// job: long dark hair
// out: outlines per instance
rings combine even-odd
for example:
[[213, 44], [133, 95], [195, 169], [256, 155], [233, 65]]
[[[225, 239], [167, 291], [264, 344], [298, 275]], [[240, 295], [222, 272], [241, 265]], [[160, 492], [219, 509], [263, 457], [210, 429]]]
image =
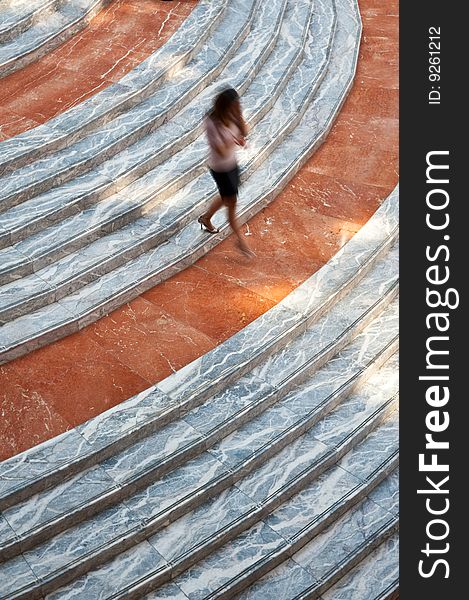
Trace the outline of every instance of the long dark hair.
[[[229, 125], [230, 121], [233, 121], [232, 108], [232, 102], [239, 102], [239, 95], [236, 90], [232, 88], [229, 88], [224, 90], [215, 97], [213, 107], [209, 114], [209, 116], [212, 120], [220, 122], [227, 126]], [[247, 134], [247, 128], [240, 110], [240, 118], [234, 121], [244, 136]]]

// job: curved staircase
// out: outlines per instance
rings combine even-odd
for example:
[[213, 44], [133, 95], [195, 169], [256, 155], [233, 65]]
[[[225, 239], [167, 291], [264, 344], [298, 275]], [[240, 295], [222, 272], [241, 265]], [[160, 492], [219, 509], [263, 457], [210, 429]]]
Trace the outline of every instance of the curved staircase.
[[[326, 265], [272, 309], [214, 349], [152, 387], [64, 434], [0, 463], [0, 600], [68, 599], [97, 600], [144, 598], [148, 600], [268, 599], [387, 600], [398, 587], [398, 187], [365, 225]], [[358, 8], [354, 0], [244, 0], [213, 2], [201, 0], [171, 40], [115, 85], [39, 127], [3, 142], [0, 163], [0, 361], [7, 361], [75, 331], [194, 262], [229, 233], [226, 221], [219, 215], [220, 235], [207, 237], [193, 222], [216, 192], [204, 166], [203, 116], [216, 90], [226, 82], [240, 90], [251, 132], [243, 158], [240, 219], [245, 222], [274, 198], [326, 136], [354, 80], [361, 30]]]
[[[239, 206], [243, 222], [273, 200], [327, 134], [354, 78], [361, 27], [356, 4], [330, 0], [293, 2], [278, 0], [268, 3], [243, 0], [222, 8], [200, 3], [174, 37], [183, 37], [186, 26], [192, 34], [192, 41], [210, 35], [186, 66], [168, 43], [127, 76], [91, 99], [40, 127], [3, 142], [5, 172], [0, 179], [0, 237], [3, 247], [0, 251], [0, 323], [0, 360], [5, 362], [77, 330], [194, 262], [228, 234], [227, 222], [220, 221], [221, 234], [211, 238], [198, 230], [195, 220], [216, 192], [204, 165], [205, 146], [200, 125], [215, 90], [225, 81], [240, 89], [252, 131], [242, 166], [243, 185]], [[214, 29], [209, 33], [197, 15], [204, 7]], [[49, 153], [51, 137], [54, 145], [68, 141], [68, 147]], [[55, 134], [55, 121], [64, 125], [62, 141]], [[8, 172], [10, 161], [20, 165], [24, 157], [28, 165]], [[89, 133], [88, 128], [105, 119], [106, 123]], [[108, 122], [108, 117], [116, 110], [123, 111]], [[129, 109], [128, 101], [141, 100]], [[172, 63], [164, 58], [171, 51]]]
[[27, 65], [45, 55], [84, 28], [87, 24], [110, 0], [19, 0], [4, 3], [0, 8], [0, 77], [5, 76]]
[[370, 569], [387, 569], [366, 599], [397, 587], [395, 548], [397, 526], [397, 387], [398, 195], [396, 190], [374, 216], [330, 262], [271, 310], [213, 350], [146, 391], [61, 436], [0, 464], [1, 554], [0, 576], [5, 589], [1, 598], [140, 598], [151, 592], [150, 598], [178, 597], [199, 598], [267, 597], [264, 590], [282, 586], [296, 571], [295, 584], [283, 598], [315, 598], [348, 585]]

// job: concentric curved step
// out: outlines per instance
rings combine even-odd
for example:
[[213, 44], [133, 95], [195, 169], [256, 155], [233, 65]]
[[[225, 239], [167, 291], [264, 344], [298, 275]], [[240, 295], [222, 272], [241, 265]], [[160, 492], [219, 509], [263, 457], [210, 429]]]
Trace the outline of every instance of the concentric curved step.
[[209, 0], [199, 0], [198, 4], [167, 43], [156, 51], [117, 83], [106, 88], [87, 100], [50, 120], [45, 124], [1, 142], [0, 174], [21, 167], [46, 154], [69, 145], [96, 127], [104, 124], [126, 110], [142, 101], [174, 73], [178, 72], [192, 58], [196, 55], [225, 13], [228, 4], [227, 0], [214, 3]]
[[[93, 597], [99, 588], [103, 598], [137, 598], [173, 578], [174, 583], [191, 599], [231, 597], [294, 553], [374, 491], [380, 493], [379, 486], [397, 466], [396, 411], [391, 409], [388, 419], [373, 431], [333, 466], [319, 474], [313, 474], [315, 459], [308, 465], [291, 469], [291, 460], [304, 459], [304, 454], [296, 455], [300, 445], [291, 448], [286, 463], [284, 452], [273, 458], [268, 463], [270, 480], [263, 490], [252, 476], [238, 482], [233, 492], [218, 497], [179, 519], [160, 532], [120, 555], [106, 564], [47, 596], [48, 600], [63, 598]], [[314, 427], [300, 442], [309, 447], [313, 444]], [[385, 511], [379, 511], [381, 518], [386, 519]], [[248, 517], [240, 524], [243, 513]], [[316, 440], [316, 452], [321, 443]], [[112, 581], [112, 586], [106, 585], [106, 581]]]
[[[342, 364], [350, 385], [355, 385], [363, 369], [371, 373], [370, 360], [374, 368], [396, 348], [396, 308], [394, 304], [374, 326], [365, 328], [374, 315], [387, 303], [395, 292], [395, 282], [379, 268], [353, 293], [347, 297], [347, 302], [354, 305], [346, 320], [337, 318], [344, 310], [343, 302], [273, 357], [267, 359], [237, 383], [232, 383], [228, 393], [222, 392], [200, 408], [189, 392], [180, 401], [172, 418], [177, 418], [189, 410], [181, 424], [172, 422], [143, 440], [124, 450], [113, 449], [116, 454], [104, 462], [104, 470], [120, 485], [116, 488], [101, 469], [93, 469], [58, 487], [51, 494], [47, 491], [11, 509], [6, 509], [3, 514], [10, 524], [20, 523], [21, 535], [9, 538], [7, 531], [2, 537], [3, 555], [10, 556], [38, 541], [46, 534], [55, 533], [113, 502], [120, 499], [125, 491], [163, 474], [186, 459], [204, 451], [208, 445], [212, 444], [264, 410], [277, 400], [279, 394], [285, 394], [294, 386], [323, 366], [325, 362], [355, 336], [359, 336], [339, 361], [333, 361], [333, 368], [325, 367], [314, 379], [315, 385], [331, 378], [331, 373], [336, 373], [337, 363]], [[116, 424], [110, 433], [109, 422], [103, 432], [102, 419], [98, 419], [77, 429], [88, 442], [99, 446], [119, 433]], [[93, 496], [84, 503], [85, 496], [78, 490], [87, 488], [94, 480]], [[395, 272], [396, 267], [391, 255], [383, 266], [386, 272]], [[315, 353], [307, 352], [312, 339], [318, 339], [318, 347]], [[360, 365], [351, 376], [344, 366], [350, 363]], [[372, 303], [376, 293], [372, 289], [376, 285], [382, 295], [378, 303]], [[180, 438], [170, 452], [167, 447], [167, 441]], [[45, 506], [54, 506], [36, 516], [38, 505]], [[135, 466], [130, 477], [127, 465], [141, 463], [142, 468]], [[363, 355], [364, 339], [368, 342], [367, 352]], [[301, 422], [302, 427], [318, 418], [314, 413], [312, 421]], [[383, 337], [375, 340], [377, 328]], [[168, 406], [168, 398], [163, 399], [163, 405]], [[62, 506], [60, 510], [57, 505], [59, 498]], [[366, 297], [366, 306], [360, 306]]]
[[[132, 297], [142, 290], [167, 277], [195, 260], [229, 232], [225, 224], [217, 241], [196, 233], [193, 226], [189, 225], [166, 243], [117, 269], [82, 289], [63, 300], [3, 326], [1, 333], [6, 351], [3, 355], [11, 358], [44, 343], [44, 333], [39, 332], [41, 319], [48, 318], [48, 335], [63, 335], [93, 320]], [[313, 104], [304, 106], [304, 115], [298, 114], [299, 123], [293, 133], [288, 134], [277, 149], [270, 148], [265, 152], [272, 152], [268, 165], [264, 162], [248, 178], [244, 186], [250, 198], [241, 198], [241, 219], [245, 220], [260, 209], [281, 189], [327, 132], [351, 84], [356, 63], [357, 39], [349, 34], [350, 27], [359, 38], [360, 28], [353, 6], [349, 6], [349, 10], [341, 10], [335, 43], [337, 51], [331, 55], [332, 66], [324, 78]], [[162, 203], [157, 211], [156, 231], [153, 235], [152, 245], [184, 225], [196, 211], [203, 209], [213, 192], [207, 193], [207, 176], [202, 176]], [[34, 281], [40, 294], [50, 294], [51, 286], [59, 297], [65, 288], [62, 284], [56, 285], [53, 278], [58, 272], [57, 265], [52, 265], [48, 270], [48, 290], [44, 288], [44, 272]], [[98, 270], [95, 257], [87, 253], [86, 249], [66, 257], [70, 265], [94, 264], [89, 274], [94, 278]], [[19, 328], [26, 332], [36, 331], [26, 345], [22, 342], [11, 343]], [[100, 243], [110, 243], [113, 248], [113, 259], [119, 260], [119, 251], [115, 245], [116, 237], [106, 236]], [[11, 295], [22, 297], [17, 284], [10, 287]], [[106, 299], [106, 286], [112, 286], [114, 297]], [[70, 313], [76, 313], [77, 301], [83, 312], [71, 320]], [[128, 232], [125, 228], [121, 230], [124, 246], [128, 241]], [[82, 273], [75, 279], [83, 283], [87, 277]], [[193, 199], [202, 194], [202, 198], [194, 206]], [[343, 51], [347, 46], [349, 54], [339, 53], [338, 48]], [[113, 266], [108, 263], [102, 267], [107, 271]], [[345, 68], [344, 56], [348, 56], [348, 68]], [[269, 127], [273, 127], [276, 119], [271, 119]], [[102, 245], [98, 254], [104, 254]], [[72, 280], [68, 278], [69, 286], [73, 285]], [[145, 220], [147, 231], [150, 224]], [[138, 253], [145, 249], [140, 246]], [[133, 235], [139, 235], [134, 229]]]
[[202, 403], [209, 395], [217, 392], [243, 375], [265, 357], [279, 348], [290, 335], [314, 322], [360, 281], [396, 239], [398, 228], [398, 211], [397, 194], [393, 194], [362, 229], [339, 252], [331, 261], [278, 305], [252, 323], [225, 343], [168, 378], [165, 382], [108, 411], [93, 421], [94, 434], [85, 438], [76, 430], [67, 432], [55, 439], [29, 451], [3, 462], [0, 466], [0, 509], [20, 501], [71, 474], [121, 449], [165, 424], [180, 412], [179, 404], [165, 403], [161, 393], [167, 393], [177, 401], [184, 394], [187, 408]]
[[[0, 78], [21, 68], [39, 58], [85, 27], [86, 25], [110, 0], [70, 0], [66, 2], [48, 2], [41, 5], [36, 4], [36, 10], [32, 6], [30, 11], [24, 11], [24, 17], [18, 21], [14, 21], [11, 28], [7, 29], [4, 35], [7, 39], [2, 42], [0, 29]], [[12, 32], [17, 33], [16, 37], [13, 37]], [[22, 28], [29, 23], [29, 28]], [[39, 20], [33, 22], [37, 15]]]
[[[188, 65], [193, 75], [185, 78], [183, 89], [175, 82], [163, 88], [145, 102], [68, 148], [34, 163], [34, 171], [28, 166], [0, 179], [3, 190], [0, 196], [0, 206], [8, 207], [19, 202], [24, 203], [0, 214], [0, 221], [5, 232], [0, 238], [0, 246], [14, 243], [60, 219], [64, 218], [117, 191], [192, 142], [201, 132], [203, 115], [222, 79], [236, 86], [242, 93], [262, 66], [277, 40], [287, 0], [278, 0], [260, 9], [249, 33], [234, 56], [220, 74], [221, 79], [206, 88], [172, 119], [168, 113], [173, 111], [181, 100], [181, 93], [190, 89], [192, 94], [198, 85], [200, 70], [206, 77], [210, 72], [210, 60], [220, 70], [224, 65], [213, 55], [209, 60], [203, 55]], [[248, 109], [254, 111], [252, 122], [267, 110], [261, 104], [272, 103], [280, 92], [293, 66], [280, 60], [275, 72], [280, 72], [279, 81], [269, 89], [270, 95], [248, 98]], [[231, 11], [220, 25], [219, 34], [226, 34], [227, 22], [233, 21]], [[292, 17], [313, 8], [300, 2], [300, 9], [291, 10]], [[92, 171], [67, 184], [67, 180], [94, 166]], [[294, 47], [294, 59], [301, 54], [301, 48]], [[155, 126], [164, 121], [168, 121], [152, 133]], [[28, 227], [27, 216], [35, 215]], [[297, 23], [292, 19], [289, 23], [293, 29]], [[55, 185], [53, 191], [48, 193], [48, 188]], [[287, 48], [285, 42], [282, 46], [283, 53]], [[225, 61], [230, 56], [227, 51]], [[117, 157], [110, 159], [117, 152]], [[287, 33], [296, 34], [294, 30]]]
[[60, 4], [62, 0], [6, 0], [0, 8], [0, 44], [1, 44], [11, 39], [29, 27], [40, 18], [42, 12]]
[[[398, 471], [397, 469], [365, 499], [291, 557], [239, 595], [235, 600], [264, 600], [271, 597], [280, 598], [284, 600], [310, 600], [327, 597], [333, 599], [358, 597], [362, 600], [375, 600], [386, 597], [383, 593], [388, 594], [396, 587], [398, 558], [396, 551], [396, 531], [398, 527]], [[370, 581], [366, 576], [370, 577], [371, 569], [373, 573]]]
[[[187, 519], [203, 518], [206, 527], [225, 528], [214, 537], [210, 534], [203, 552], [217, 547], [232, 535], [244, 530], [313, 480], [321, 479], [312, 487], [317, 490], [325, 485], [321, 474], [332, 465], [361, 440], [393, 410], [397, 382], [395, 358], [385, 361], [395, 347], [396, 309], [394, 305], [371, 324], [351, 345], [321, 371], [311, 376], [310, 357], [303, 352], [311, 347], [311, 339], [320, 325], [292, 342], [289, 353], [294, 356], [304, 355], [306, 361], [302, 374], [298, 375], [298, 363], [289, 384], [275, 384], [276, 394], [281, 396], [295, 383], [300, 385], [279, 402], [248, 422], [197, 458], [110, 509], [24, 553], [27, 562], [40, 579], [37, 583], [23, 579], [23, 590], [16, 595], [4, 597], [33, 598], [40, 592], [44, 594], [63, 582], [160, 530], [149, 542], [163, 548], [188, 548], [183, 538], [188, 531]], [[210, 404], [188, 414], [179, 430], [186, 439], [198, 428], [210, 446], [218, 438], [209, 432], [218, 429], [213, 414], [224, 415], [228, 405], [239, 419], [239, 408], [253, 402], [252, 392], [243, 396], [235, 386], [231, 395], [220, 396], [212, 406], [212, 421], [207, 425], [206, 414]], [[142, 454], [142, 442], [129, 453], [106, 460], [101, 466], [115, 482], [122, 484], [129, 475], [134, 479], [137, 462], [145, 467], [159, 445], [153, 435], [145, 443], [148, 449]], [[51, 495], [33, 499], [29, 516], [23, 509], [3, 512], [7, 521], [23, 527], [38, 516], [37, 506], [42, 506], [40, 514], [47, 513], [47, 499], [50, 503], [49, 516], [67, 498]], [[385, 471], [380, 471], [371, 482], [355, 483], [347, 477], [347, 486], [353, 485], [344, 497], [343, 509], [349, 507], [382, 479]], [[159, 562], [152, 565], [151, 580], [144, 585], [153, 585], [166, 580], [170, 571]], [[24, 559], [19, 556], [0, 566], [3, 576], [12, 570], [24, 574]], [[373, 455], [380, 459], [379, 443], [388, 453], [390, 437], [380, 432], [373, 444]], [[199, 552], [188, 557], [182, 552], [180, 569], [188, 567], [201, 552], [198, 542]], [[173, 448], [180, 444], [174, 430], [165, 434], [161, 432]], [[220, 497], [208, 501], [208, 506], [214, 507], [213, 520], [207, 517], [207, 505], [196, 506], [220, 492]], [[129, 551], [139, 563], [141, 543]], [[207, 534], [207, 529], [193, 525], [194, 536]], [[274, 358], [270, 366], [272, 373], [279, 373], [278, 359]], [[72, 584], [74, 593], [83, 593], [82, 581]], [[376, 275], [370, 278], [369, 289], [376, 289]], [[176, 575], [175, 558], [171, 556], [171, 573]], [[220, 521], [217, 507], [228, 512]], [[75, 491], [81, 497], [89, 482]], [[324, 527], [327, 520], [314, 525], [314, 530]], [[359, 459], [351, 457], [350, 472]], [[85, 583], [97, 583], [92, 573]], [[179, 518], [174, 524], [161, 530], [168, 522]], [[244, 493], [253, 500], [240, 501]], [[264, 384], [263, 393], [272, 396]], [[337, 329], [336, 318], [331, 315], [332, 322]], [[229, 488], [236, 481], [237, 489]], [[181, 516], [195, 507], [194, 512]]]

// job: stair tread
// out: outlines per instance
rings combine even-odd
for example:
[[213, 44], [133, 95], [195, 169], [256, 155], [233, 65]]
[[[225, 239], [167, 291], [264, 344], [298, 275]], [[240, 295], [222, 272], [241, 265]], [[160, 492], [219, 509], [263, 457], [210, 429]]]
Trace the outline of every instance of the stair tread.
[[[396, 213], [386, 203], [375, 215], [329, 263], [308, 280], [299, 288], [278, 305], [257, 319], [230, 339], [169, 377], [158, 386], [154, 386], [75, 429], [65, 433], [57, 438], [3, 462], [0, 467], [1, 496], [20, 493], [58, 469], [62, 469], [87, 457], [98, 450], [108, 447], [151, 423], [163, 420], [174, 411], [174, 400], [183, 399], [188, 402], [207, 392], [207, 384], [211, 386], [212, 394], [217, 392], [226, 378], [248, 365], [259, 352], [274, 351], [277, 342], [303, 323], [306, 316], [311, 319], [331, 303], [345, 284], [354, 280], [354, 276], [363, 271], [395, 225]], [[300, 313], [302, 300], [306, 300], [308, 311], [305, 315]], [[299, 310], [291, 311], [284, 308], [285, 303]]]
[[[75, 314], [79, 304], [81, 315], [80, 326], [95, 320], [105, 312], [128, 300], [135, 295], [135, 287], [129, 288], [128, 275], [124, 272], [131, 270], [134, 277], [134, 283], [140, 291], [162, 279], [162, 265], [166, 265], [167, 277], [169, 268], [174, 275], [175, 263], [181, 268], [199, 256], [201, 252], [206, 251], [223, 236], [227, 234], [227, 225], [223, 225], [223, 232], [217, 236], [218, 240], [208, 239], [206, 235], [197, 231], [194, 225], [190, 224], [168, 242], [101, 277], [98, 282], [93, 283], [60, 301], [62, 306]], [[288, 160], [291, 170], [291, 155], [288, 159], [284, 147], [273, 153], [268, 165], [262, 165], [256, 173], [259, 187], [267, 181], [271, 183], [271, 189], [279, 183], [273, 176], [274, 172], [282, 172], [281, 160]], [[3, 326], [1, 332], [3, 338], [0, 343], [8, 347], [17, 334], [14, 329], [19, 329], [25, 317], [20, 318]], [[242, 194], [240, 201], [241, 217], [261, 208], [265, 193], [253, 194], [258, 197], [254, 203], [251, 198], [245, 199]], [[47, 321], [47, 309], [44, 314], [40, 310], [36, 312], [38, 325], [36, 339], [31, 341], [31, 347], [38, 343], [42, 334], [40, 323], [43, 314]], [[115, 277], [120, 280], [121, 294], [117, 295], [116, 283], [110, 280]], [[299, 146], [295, 130], [295, 136], [289, 136], [292, 147]], [[311, 135], [311, 125], [304, 130], [305, 135]], [[299, 161], [303, 156], [304, 148], [296, 149], [300, 152]], [[159, 265], [159, 275], [155, 273], [154, 265]], [[321, 109], [316, 103], [310, 110]], [[123, 277], [125, 281], [125, 290], [121, 289]], [[109, 303], [109, 293], [112, 293], [112, 304]], [[78, 326], [76, 318], [73, 325]], [[310, 115], [306, 112], [306, 121]], [[23, 347], [24, 353], [24, 342], [19, 342]], [[187, 245], [191, 248], [188, 254]], [[254, 210], [251, 204], [255, 204]]]
[[125, 108], [128, 103], [143, 98], [149, 87], [154, 89], [169, 72], [189, 58], [199, 47], [224, 13], [228, 4], [227, 0], [222, 0], [215, 4], [209, 0], [199, 0], [193, 11], [166, 43], [125, 76], [117, 83], [111, 85], [85, 101], [48, 121], [47, 123], [2, 142], [2, 159], [0, 163], [0, 172], [10, 168], [36, 156], [45, 150], [65, 145], [74, 139], [96, 123], [101, 123]]
[[[138, 563], [143, 548], [149, 543], [166, 562], [166, 570], [171, 562], [172, 567], [187, 554], [192, 543], [196, 547], [201, 544], [205, 536], [212, 537], [231, 521], [237, 522], [242, 514], [249, 514], [255, 507], [254, 501], [249, 501], [242, 492], [231, 489], [178, 520], [144, 542], [144, 546], [137, 546], [125, 554], [125, 560], [133, 560], [134, 564]], [[304, 493], [305, 505], [313, 507], [306, 522], [313, 523], [332, 510], [336, 501], [329, 495], [323, 495], [325, 483], [331, 479], [331, 486], [337, 492], [340, 487], [339, 496], [345, 499], [349, 493], [361, 485], [357, 479], [338, 466], [334, 466], [297, 496], [285, 503], [289, 506]], [[228, 544], [234, 544], [241, 538], [242, 546], [245, 538], [249, 538], [249, 531], [257, 530], [261, 537], [259, 547], [255, 547], [255, 553], [266, 553], [270, 550], [284, 546], [292, 536], [274, 534], [276, 525], [275, 519], [280, 508], [273, 513], [264, 519], [267, 526], [261, 521], [246, 533], [241, 533], [235, 541]], [[122, 559], [119, 555], [109, 563], [98, 569], [88, 578], [97, 586], [102, 577], [106, 579], [109, 568], [115, 573], [121, 571], [117, 566]], [[55, 593], [72, 598], [78, 589], [82, 595], [89, 593], [88, 585], [83, 588], [83, 580], [89, 577], [86, 576]], [[165, 568], [160, 560], [151, 566], [151, 574], [155, 574]], [[117, 589], [129, 586], [131, 580], [127, 572], [125, 586], [116, 585]], [[283, 463], [277, 467], [277, 475], [281, 475]], [[299, 523], [297, 519], [295, 533], [298, 534]], [[144, 575], [139, 571], [137, 582]], [[176, 580], [182, 589], [187, 593], [183, 585]], [[208, 509], [213, 509], [213, 513], [208, 514]], [[248, 548], [252, 549], [253, 544], [251, 542]], [[378, 466], [375, 460], [373, 468]], [[253, 555], [247, 559], [251, 562]], [[50, 549], [46, 556], [50, 557]], [[301, 528], [305, 527], [302, 521]], [[50, 597], [55, 597], [53, 592]]]

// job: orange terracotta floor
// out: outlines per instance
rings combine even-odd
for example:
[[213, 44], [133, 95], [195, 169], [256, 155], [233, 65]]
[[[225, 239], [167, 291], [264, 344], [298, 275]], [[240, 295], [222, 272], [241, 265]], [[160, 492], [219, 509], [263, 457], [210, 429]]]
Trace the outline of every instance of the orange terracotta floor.
[[0, 141], [36, 126], [91, 96], [116, 81], [142, 61], [158, 47], [165, 43], [197, 4], [197, 0], [181, 0], [169, 3], [159, 0], [114, 0], [107, 8], [99, 13], [84, 30], [36, 62], [2, 79], [0, 85]]
[[346, 103], [326, 142], [271, 205], [254, 217], [245, 228], [247, 239], [258, 257], [250, 263], [235, 250], [233, 238], [228, 238], [193, 266], [80, 332], [22, 358], [0, 367], [1, 458], [5, 458], [34, 445], [86, 420], [157, 382], [229, 337], [271, 307], [318, 269], [364, 224], [397, 183], [398, 175], [398, 1], [360, 0], [364, 31], [356, 82]]

